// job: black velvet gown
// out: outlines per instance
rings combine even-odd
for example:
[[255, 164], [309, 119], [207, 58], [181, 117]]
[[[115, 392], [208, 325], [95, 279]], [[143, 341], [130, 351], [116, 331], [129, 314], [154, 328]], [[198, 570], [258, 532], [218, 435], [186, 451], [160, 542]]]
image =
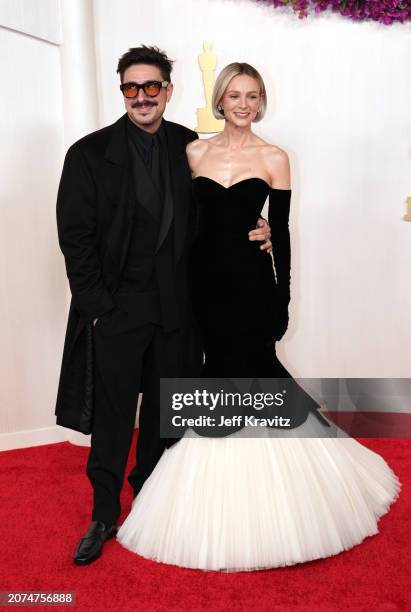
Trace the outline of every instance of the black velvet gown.
[[[198, 208], [198, 226], [191, 259], [191, 282], [193, 306], [202, 332], [205, 355], [204, 377], [290, 377], [275, 355], [275, 341], [284, 335], [288, 320], [288, 305], [290, 298], [290, 238], [288, 224], [290, 206], [291, 190], [273, 189], [261, 178], [252, 178], [240, 181], [227, 188], [207, 177], [199, 176], [194, 179], [194, 187]], [[255, 227], [268, 195], [269, 199], [269, 223], [272, 229], [273, 250], [275, 269], [271, 255], [260, 249], [261, 242], [248, 240], [248, 232]]]

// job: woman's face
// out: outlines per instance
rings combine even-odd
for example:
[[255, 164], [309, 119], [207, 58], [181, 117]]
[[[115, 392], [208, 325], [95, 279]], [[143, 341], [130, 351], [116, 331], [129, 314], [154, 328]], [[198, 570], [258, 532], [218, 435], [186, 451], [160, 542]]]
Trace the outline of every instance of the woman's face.
[[257, 115], [261, 102], [261, 94], [258, 82], [253, 78], [247, 75], [239, 75], [230, 80], [220, 104], [224, 111], [224, 116], [226, 120], [239, 127], [248, 127]]

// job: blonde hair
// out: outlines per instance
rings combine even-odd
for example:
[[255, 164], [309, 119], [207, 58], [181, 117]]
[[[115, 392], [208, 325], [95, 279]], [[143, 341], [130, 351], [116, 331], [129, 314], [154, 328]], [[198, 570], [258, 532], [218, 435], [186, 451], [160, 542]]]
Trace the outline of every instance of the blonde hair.
[[213, 91], [212, 100], [212, 111], [214, 116], [218, 119], [224, 119], [224, 113], [219, 110], [219, 106], [230, 81], [235, 77], [239, 75], [246, 75], [251, 77], [256, 80], [259, 86], [261, 96], [260, 109], [257, 115], [253, 120], [254, 122], [258, 122], [264, 117], [267, 106], [267, 97], [264, 82], [259, 72], [252, 66], [246, 63], [234, 62], [222, 69], [216, 80]]

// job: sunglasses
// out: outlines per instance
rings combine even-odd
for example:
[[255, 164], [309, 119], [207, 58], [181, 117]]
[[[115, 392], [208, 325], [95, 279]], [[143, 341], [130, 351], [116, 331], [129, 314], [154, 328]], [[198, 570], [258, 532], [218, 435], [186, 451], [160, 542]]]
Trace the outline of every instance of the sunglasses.
[[136, 98], [141, 88], [144, 92], [148, 97], [156, 97], [162, 89], [167, 87], [170, 81], [147, 81], [141, 84], [134, 82], [127, 82], [120, 85], [120, 89], [126, 98]]

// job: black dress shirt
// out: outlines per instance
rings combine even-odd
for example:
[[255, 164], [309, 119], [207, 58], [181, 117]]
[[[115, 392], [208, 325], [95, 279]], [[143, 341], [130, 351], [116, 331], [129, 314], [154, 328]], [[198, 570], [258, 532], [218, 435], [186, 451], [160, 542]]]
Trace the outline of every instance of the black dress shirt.
[[127, 126], [129, 137], [146, 163], [154, 182], [160, 193], [163, 200], [164, 194], [164, 179], [167, 166], [167, 160], [166, 137], [163, 123], [161, 123], [157, 131], [152, 134], [138, 127], [128, 117]]

